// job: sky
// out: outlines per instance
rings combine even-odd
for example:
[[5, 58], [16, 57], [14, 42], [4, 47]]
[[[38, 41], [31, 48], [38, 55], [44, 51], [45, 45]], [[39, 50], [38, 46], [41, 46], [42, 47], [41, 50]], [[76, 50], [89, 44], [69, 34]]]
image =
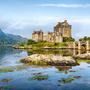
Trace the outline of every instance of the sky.
[[67, 20], [68, 24], [72, 25], [72, 37], [76, 39], [74, 40], [78, 41], [79, 38], [84, 38], [82, 37], [86, 36], [90, 37], [90, 0], [0, 0], [0, 26], [1, 30], [5, 33], [8, 33], [16, 35], [20, 35], [29, 39], [32, 39], [32, 34], [34, 30], [36, 31], [40, 31], [38, 30], [42, 29], [44, 33], [47, 33], [47, 31], [53, 32], [54, 30], [54, 26], [56, 26], [57, 22], [64, 22], [64, 20]]

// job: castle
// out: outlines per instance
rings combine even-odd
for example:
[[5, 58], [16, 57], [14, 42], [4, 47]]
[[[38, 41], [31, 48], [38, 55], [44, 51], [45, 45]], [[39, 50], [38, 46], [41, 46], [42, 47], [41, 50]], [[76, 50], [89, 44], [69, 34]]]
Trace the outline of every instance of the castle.
[[59, 21], [56, 26], [54, 28], [54, 32], [50, 32], [48, 31], [47, 33], [43, 33], [42, 30], [38, 31], [34, 31], [32, 35], [32, 40], [35, 40], [36, 42], [41, 41], [45, 41], [54, 43], [55, 42], [60, 43], [58, 42], [63, 42], [63, 37], [71, 37], [71, 25], [68, 24], [66, 19], [65, 21], [60, 23]]

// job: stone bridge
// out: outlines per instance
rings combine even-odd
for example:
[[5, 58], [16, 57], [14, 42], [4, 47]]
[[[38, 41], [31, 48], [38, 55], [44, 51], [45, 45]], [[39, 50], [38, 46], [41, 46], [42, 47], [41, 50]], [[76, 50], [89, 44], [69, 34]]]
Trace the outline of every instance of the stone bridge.
[[66, 43], [68, 46], [68, 48], [77, 49], [81, 50], [82, 49], [90, 50], [90, 41], [78, 41], [70, 43]]

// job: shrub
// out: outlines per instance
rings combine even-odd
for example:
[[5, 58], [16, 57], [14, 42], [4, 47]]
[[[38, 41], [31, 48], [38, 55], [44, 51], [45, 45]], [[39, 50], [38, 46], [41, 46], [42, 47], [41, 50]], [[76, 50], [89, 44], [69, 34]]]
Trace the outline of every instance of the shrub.
[[89, 40], [90, 42], [90, 37], [84, 36], [84, 38], [80, 38], [79, 41], [85, 41]]
[[63, 42], [74, 42], [75, 41], [74, 38], [70, 37], [64, 37], [63, 40]]
[[37, 44], [37, 42], [35, 40], [29, 39], [28, 38], [27, 45], [33, 44]]
[[54, 43], [54, 46], [59, 46], [59, 43]]
[[19, 44], [19, 48], [21, 46], [24, 46], [24, 44]]

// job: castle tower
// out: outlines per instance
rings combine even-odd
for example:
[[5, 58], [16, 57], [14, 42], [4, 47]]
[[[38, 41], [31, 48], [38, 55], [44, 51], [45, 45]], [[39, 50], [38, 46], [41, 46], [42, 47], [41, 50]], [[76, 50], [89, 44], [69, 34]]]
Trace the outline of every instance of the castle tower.
[[55, 25], [54, 30], [55, 34], [57, 32], [61, 32], [62, 36], [65, 37], [71, 37], [71, 25], [68, 24], [66, 19], [65, 21], [60, 23], [59, 21], [56, 26]]

